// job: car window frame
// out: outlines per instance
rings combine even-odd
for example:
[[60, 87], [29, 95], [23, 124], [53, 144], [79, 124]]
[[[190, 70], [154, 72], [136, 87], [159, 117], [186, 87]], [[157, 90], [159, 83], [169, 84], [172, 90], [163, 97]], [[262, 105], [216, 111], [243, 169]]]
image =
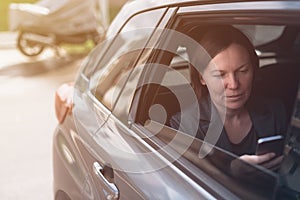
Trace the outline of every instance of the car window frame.
[[[253, 10], [245, 13], [245, 11], [244, 10], [240, 11], [235, 11], [234, 14], [230, 13], [231, 12], [216, 13], [220, 10], [215, 9], [217, 10], [206, 12], [201, 12], [201, 15], [203, 15], [203, 18], [207, 17], [211, 19], [215, 22], [214, 19], [219, 19], [219, 22], [226, 23], [230, 22], [235, 24], [237, 24], [233, 22], [239, 22], [241, 24], [252, 24], [256, 22], [255, 24], [260, 24], [257, 21], [257, 13]], [[280, 14], [273, 13], [270, 11], [267, 12], [261, 12], [260, 15], [261, 16], [268, 20], [264, 23], [262, 25], [266, 24], [279, 25], [283, 25], [287, 24], [291, 25], [295, 24], [299, 25], [300, 23], [293, 20], [287, 21], [286, 18], [291, 18], [295, 20], [296, 16], [291, 17], [290, 14], [285, 13], [282, 20], [275, 20], [273, 19], [278, 19], [279, 15]], [[162, 145], [163, 147], [163, 145], [153, 139], [148, 139], [149, 135], [144, 135], [144, 132], [147, 131], [144, 127], [139, 124], [137, 124], [133, 122], [132, 126], [135, 131], [138, 132], [144, 136], [141, 137], [146, 137], [148, 142], [158, 148]], [[193, 171], [188, 170], [188, 168], [183, 167], [183, 171], [193, 177]], [[270, 174], [272, 176], [277, 179], [279, 178], [277, 174], [271, 173], [273, 172], [263, 170], [266, 174]], [[179, 17], [179, 18], [185, 16], [182, 16], [182, 12], [178, 12], [176, 16], [174, 16], [174, 18]], [[183, 160], [182, 162], [189, 166], [189, 161], [188, 161], [184, 159]], [[241, 18], [230, 21], [236, 17], [236, 14], [241, 17]], [[224, 16], [225, 15], [229, 18], [225, 20], [220, 18]], [[191, 16], [192, 15], [197, 15], [194, 13], [189, 13], [187, 12], [186, 14]], [[299, 19], [300, 13], [300, 12], [296, 12]], [[256, 18], [255, 20], [249, 20], [251, 17]], [[270, 19], [271, 15], [274, 18]], [[179, 22], [175, 19], [174, 20], [175, 22]], [[284, 22], [289, 22], [287, 23], [282, 23]], [[170, 28], [174, 28], [172, 27], [167, 27]], [[287, 14], [287, 16], [285, 16], [285, 14]]]
[[[128, 75], [128, 80], [132, 78], [133, 74], [135, 76], [136, 74], [134, 73], [136, 69], [137, 65], [143, 67], [149, 67], [149, 65], [148, 64], [152, 62], [155, 53], [154, 49], [155, 49], [157, 45], [157, 41], [158, 41], [162, 34], [162, 30], [165, 28], [172, 18], [172, 17], [177, 10], [177, 7], [173, 7], [171, 8], [167, 8], [161, 18], [157, 23], [155, 27], [153, 27], [153, 31], [140, 54], [139, 58], [136, 61], [134, 66], [133, 66], [129, 76]], [[117, 116], [115, 117], [127, 126], [130, 127], [132, 122], [129, 109], [130, 110], [135, 106], [133, 102], [129, 102], [128, 108], [126, 112], [122, 113], [122, 116], [117, 114], [116, 114], [115, 110], [117, 109], [118, 103], [123, 99], [120, 99], [124, 93], [124, 90], [128, 84], [131, 84], [127, 80], [119, 94], [118, 99], [116, 102], [111, 114]], [[130, 92], [133, 96], [136, 91], [137, 87], [132, 91], [127, 91], [126, 93]], [[140, 78], [142, 77], [144, 73], [144, 69], [143, 68], [139, 74]], [[152, 9], [147, 11], [147, 12], [151, 11], [156, 10]], [[142, 58], [145, 61], [141, 61]], [[161, 9], [162, 8], [158, 8], [156, 9]], [[125, 116], [127, 117], [122, 117]]]
[[[133, 19], [141, 14], [146, 14], [149, 12], [137, 12], [139, 13], [135, 13], [128, 18], [121, 27], [120, 29], [115, 36], [110, 36], [112, 37], [108, 38], [108, 42], [104, 42], [103, 46], [107, 48], [100, 49], [100, 58], [97, 59], [97, 64], [92, 63], [93, 65], [92, 69], [89, 71], [89, 75], [87, 75], [86, 79], [89, 79], [88, 90], [88, 94], [93, 101], [96, 105], [98, 107], [105, 107], [109, 113], [109, 116], [115, 108], [113, 107], [117, 104], [119, 96], [121, 95], [127, 81], [125, 81], [120, 91], [119, 91], [115, 101], [111, 108], [109, 108], [102, 103], [102, 102], [97, 99], [93, 92], [94, 88], [90, 87], [92, 81], [98, 79], [93, 77], [95, 77], [95, 72], [99, 73], [109, 67], [109, 66], [106, 65], [110, 62], [106, 61], [101, 67], [101, 62], [106, 59], [111, 60], [112, 58], [108, 54], [109, 51], [113, 51], [115, 47], [115, 42], [118, 37], [131, 21]], [[156, 22], [155, 27], [159, 24], [164, 17], [168, 10], [167, 8], [161, 8], [157, 9], [153, 9], [149, 11], [151, 12], [152, 11], [156, 12], [157, 11], [161, 11], [160, 16], [158, 20], [154, 22]], [[143, 51], [141, 51], [137, 57], [134, 63], [131, 67], [129, 74], [132, 72], [139, 60], [140, 56], [141, 56]], [[151, 33], [148, 37], [147, 41], [145, 41], [145, 45], [147, 44], [150, 39], [152, 34]], [[85, 70], [89, 67], [85, 66], [82, 71], [86, 73], [89, 70]], [[102, 45], [96, 47], [96, 49], [99, 49]], [[92, 55], [93, 55], [97, 53], [93, 52]], [[126, 78], [128, 79], [130, 75]], [[100, 64], [100, 69], [99, 67]]]

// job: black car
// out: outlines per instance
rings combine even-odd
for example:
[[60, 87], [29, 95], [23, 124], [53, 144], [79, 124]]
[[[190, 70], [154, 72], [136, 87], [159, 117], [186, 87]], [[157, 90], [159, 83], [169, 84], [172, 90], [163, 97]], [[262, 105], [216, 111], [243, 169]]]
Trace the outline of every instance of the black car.
[[[74, 84], [73, 105], [72, 111], [65, 115], [68, 106], [58, 106], [57, 111], [61, 117], [53, 139], [54, 189], [55, 199], [217, 199], [300, 199], [300, 143], [300, 92], [299, 88], [300, 70], [300, 1], [208, 1], [155, 0], [153, 1], [131, 1], [124, 6], [110, 26], [102, 43], [97, 46], [84, 61]], [[230, 25], [242, 31], [251, 41], [259, 58], [259, 68], [253, 87], [253, 97], [263, 95], [280, 99], [286, 108], [289, 128], [285, 134], [285, 147], [284, 158], [279, 169], [275, 171], [244, 162], [236, 155], [216, 146], [170, 127], [170, 118], [197, 99], [191, 83], [189, 66], [191, 62], [187, 52], [189, 42], [194, 42], [185, 34], [196, 27], [206, 27], [215, 25]]]

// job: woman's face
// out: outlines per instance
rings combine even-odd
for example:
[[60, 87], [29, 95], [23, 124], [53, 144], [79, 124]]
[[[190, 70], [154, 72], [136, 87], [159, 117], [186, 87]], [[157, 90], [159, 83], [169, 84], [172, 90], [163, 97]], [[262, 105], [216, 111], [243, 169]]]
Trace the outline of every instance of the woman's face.
[[253, 76], [253, 67], [248, 52], [245, 48], [240, 45], [236, 44], [231, 44], [229, 47], [218, 54], [212, 59], [208, 66], [204, 71], [202, 76], [200, 76], [201, 83], [207, 86], [212, 100], [217, 107], [226, 108], [228, 112], [228, 110], [236, 110], [242, 108], [245, 104], [249, 97], [251, 92]]

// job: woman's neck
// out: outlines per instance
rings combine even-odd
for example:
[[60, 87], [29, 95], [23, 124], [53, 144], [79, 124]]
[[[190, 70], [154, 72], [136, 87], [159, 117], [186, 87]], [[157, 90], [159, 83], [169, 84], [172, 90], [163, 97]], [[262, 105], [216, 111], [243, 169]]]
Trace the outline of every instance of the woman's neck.
[[242, 107], [238, 109], [230, 109], [223, 107], [222, 108], [217, 106], [216, 107], [217, 109], [219, 114], [224, 117], [225, 117], [225, 120], [239, 119], [244, 117], [244, 116], [248, 114], [248, 112], [246, 108], [244, 107]]
[[227, 110], [225, 118], [224, 126], [227, 133], [227, 135], [230, 141], [235, 144], [239, 144], [247, 135], [249, 133], [252, 126], [252, 123], [248, 112], [247, 109], [243, 108], [244, 109], [234, 110]]
[[244, 116], [248, 114], [247, 110], [243, 107], [239, 109], [226, 109], [225, 119], [228, 120], [236, 119], [240, 119], [244, 117]]

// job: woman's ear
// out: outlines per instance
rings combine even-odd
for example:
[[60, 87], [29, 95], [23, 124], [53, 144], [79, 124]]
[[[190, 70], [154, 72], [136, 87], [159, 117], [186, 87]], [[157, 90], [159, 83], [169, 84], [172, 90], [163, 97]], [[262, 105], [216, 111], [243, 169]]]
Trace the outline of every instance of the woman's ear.
[[199, 79], [202, 85], [206, 85], [206, 83], [202, 76], [203, 75], [199, 75]]

